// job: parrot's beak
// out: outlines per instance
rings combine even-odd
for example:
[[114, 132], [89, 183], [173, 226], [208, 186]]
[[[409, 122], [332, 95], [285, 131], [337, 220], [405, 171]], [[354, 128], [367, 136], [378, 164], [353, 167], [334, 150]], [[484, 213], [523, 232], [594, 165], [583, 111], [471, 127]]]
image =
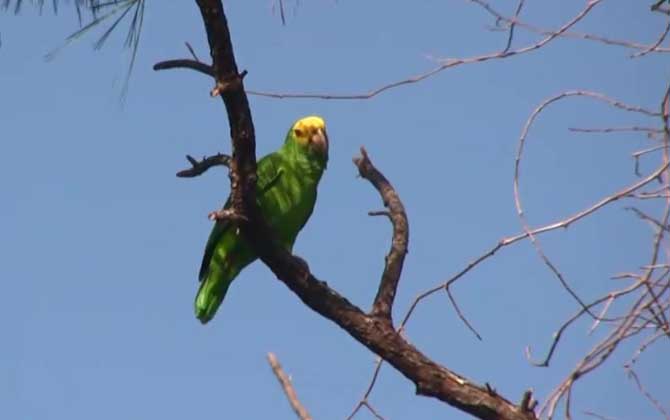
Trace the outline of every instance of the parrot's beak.
[[329, 146], [328, 137], [324, 129], [319, 128], [313, 135], [311, 139], [311, 143], [313, 148], [320, 154], [327, 158], [328, 156], [328, 150]]

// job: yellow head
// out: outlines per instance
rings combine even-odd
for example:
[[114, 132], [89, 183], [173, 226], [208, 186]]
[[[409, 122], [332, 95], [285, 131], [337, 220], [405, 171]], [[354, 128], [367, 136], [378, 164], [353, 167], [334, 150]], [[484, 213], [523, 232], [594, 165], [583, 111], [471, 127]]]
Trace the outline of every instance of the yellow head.
[[297, 120], [291, 128], [288, 137], [289, 141], [294, 141], [296, 145], [302, 148], [306, 148], [310, 152], [325, 160], [328, 158], [328, 137], [326, 132], [325, 121], [320, 116], [309, 116]]

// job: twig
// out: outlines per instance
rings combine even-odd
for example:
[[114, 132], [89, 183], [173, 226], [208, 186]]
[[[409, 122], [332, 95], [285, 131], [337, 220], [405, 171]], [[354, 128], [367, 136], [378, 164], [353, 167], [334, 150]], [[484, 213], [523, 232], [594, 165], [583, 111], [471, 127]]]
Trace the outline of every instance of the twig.
[[624, 366], [625, 367], [631, 366], [635, 364], [640, 356], [647, 348], [661, 337], [665, 335], [665, 331], [659, 330], [654, 334], [649, 337], [644, 341], [640, 345], [631, 358], [629, 362], [625, 363]]
[[375, 366], [371, 380], [363, 396], [356, 405], [351, 413], [346, 420], [352, 420], [361, 408], [365, 405], [369, 406], [368, 399], [376, 383], [383, 361], [382, 357], [377, 357], [375, 362]]
[[527, 411], [531, 411], [533, 403], [532, 390], [528, 389], [530, 390], [527, 390], [523, 393], [521, 402], [519, 406], [522, 410]]
[[[625, 40], [617, 40], [593, 34], [570, 31], [565, 31], [557, 35], [561, 37], [587, 40], [613, 46], [617, 46], [632, 49], [645, 50], [651, 46]], [[498, 21], [506, 22], [511, 25], [514, 25], [543, 36], [552, 35], [558, 31], [541, 28], [524, 22], [515, 17], [507, 17], [503, 15], [487, 3], [482, 0], [469, 0], [480, 6], [490, 14]], [[651, 49], [655, 52], [659, 52], [666, 53], [670, 52], [669, 48], [656, 48]]]
[[656, 146], [638, 151], [633, 153], [632, 156], [634, 160], [634, 173], [638, 176], [640, 176], [640, 157], [649, 153], [651, 153], [658, 150], [663, 150], [665, 147], [665, 145], [658, 145], [660, 146]]
[[663, 3], [667, 1], [668, 0], [658, 0], [650, 6], [650, 10], [652, 11], [656, 11], [657, 10], [661, 7]]
[[483, 341], [481, 336], [463, 314], [457, 303], [454, 298], [448, 286], [445, 286], [445, 290], [447, 293], [450, 301], [455, 309], [458, 316], [473, 334], [475, 335], [478, 340]]
[[185, 45], [193, 58], [195, 61], [200, 62], [200, 60], [196, 54], [193, 48], [189, 42], [185, 42]]
[[[553, 335], [553, 339], [546, 356], [541, 362], [532, 361], [531, 347], [527, 346], [525, 350], [526, 359], [534, 366], [539, 367], [548, 367], [551, 360], [564, 333], [570, 325], [578, 319], [591, 308], [598, 305], [612, 297], [610, 296], [605, 296], [600, 298], [599, 298], [584, 308], [580, 308], [575, 314], [562, 324], [558, 330]], [[622, 296], [636, 290], [642, 286], [642, 282], [639, 282], [617, 293]]]
[[270, 365], [284, 392], [292, 408], [300, 420], [311, 420], [311, 417], [298, 398], [290, 379], [283, 370], [279, 362], [274, 354], [270, 352], [267, 356]]
[[279, 5], [280, 15], [281, 21], [283, 26], [286, 26], [286, 22], [284, 8], [283, 0], [278, 0]]
[[653, 4], [651, 5], [650, 10], [653, 12], [658, 12], [663, 14], [670, 15], [670, 9], [668, 8], [663, 8], [662, 5], [667, 1], [665, 0], [658, 0]]
[[[426, 72], [394, 82], [383, 85], [364, 93], [346, 94], [312, 93], [280, 93], [252, 90], [246, 90], [246, 94], [278, 99], [314, 99], [337, 100], [363, 100], [372, 98], [391, 89], [420, 82], [429, 78], [445, 70], [463, 65], [489, 61], [529, 53], [539, 49], [565, 33], [590, 13], [593, 8], [604, 0], [589, 0], [584, 8], [556, 31], [547, 34], [542, 40], [524, 47], [511, 50], [503, 50], [496, 52], [472, 57], [442, 60], [441, 64]], [[180, 68], [191, 69], [205, 74], [214, 75], [214, 69], [202, 63], [186, 59], [159, 62], [154, 66], [154, 70], [160, 70]], [[481, 0], [470, 0], [480, 4]]]
[[[625, 110], [639, 112], [652, 116], [658, 115], [658, 113], [622, 103], [595, 92], [585, 91], [568, 91], [552, 97], [546, 100], [534, 110], [524, 126], [520, 137], [515, 160], [514, 171], [514, 198], [518, 216], [524, 231], [526, 232], [541, 259], [557, 278], [563, 287], [574, 299], [592, 318], [596, 319], [596, 317], [588, 308], [583, 301], [566, 281], [563, 275], [551, 260], [547, 256], [529, 225], [521, 202], [519, 183], [520, 175], [520, 167], [526, 140], [530, 128], [540, 113], [550, 105], [562, 99], [574, 96], [584, 96], [594, 98], [605, 102], [611, 105]], [[634, 191], [627, 189], [626, 190], [608, 197], [603, 205], [621, 198]], [[666, 169], [664, 168], [656, 173], [660, 174]], [[639, 185], [636, 189], [643, 185], [635, 184]]]
[[632, 368], [628, 368], [627, 372], [629, 376], [635, 383], [638, 389], [647, 399], [659, 412], [666, 420], [670, 420], [670, 416], [661, 403], [656, 399], [645, 389], [636, 373]]
[[632, 126], [630, 127], [618, 127], [596, 128], [582, 128], [572, 127], [568, 128], [571, 132], [594, 133], [601, 133], [624, 132], [643, 132], [654, 133], [654, 134], [663, 132], [663, 130], [651, 127], [646, 127]]
[[588, 332], [588, 335], [591, 335], [596, 329], [598, 327], [605, 316], [612, 303], [616, 299], [616, 295], [614, 294], [610, 294], [607, 300], [605, 305], [603, 307], [602, 311], [598, 314], [597, 319], [595, 319], [591, 327]]
[[524, 5], [524, 0], [519, 0], [515, 12], [513, 20], [509, 25], [509, 29], [507, 42], [503, 52], [509, 51], [512, 45], [514, 34], [514, 30], [516, 25], [516, 21], [518, 18]]
[[362, 405], [366, 407], [374, 417], [378, 420], [385, 420], [368, 401], [366, 400]]
[[[641, 219], [649, 222], [658, 229], [662, 229], [666, 231], [670, 231], [670, 226], [664, 225], [659, 221], [652, 217], [635, 207], [626, 207], [623, 209], [630, 211], [634, 213]], [[649, 269], [658, 268], [658, 265], [654, 264], [655, 265], [648, 265], [644, 267]]]
[[644, 50], [631, 55], [631, 57], [635, 58], [643, 56], [649, 53], [654, 51], [666, 38], [670, 30], [670, 20], [669, 18], [664, 30], [656, 42]]
[[193, 167], [180, 171], [175, 175], [178, 177], [189, 178], [198, 176], [202, 174], [210, 168], [214, 166], [224, 166], [229, 167], [231, 157], [223, 154], [217, 154], [216, 156], [204, 157], [200, 162], [188, 154], [186, 158]]
[[153, 70], [157, 71], [164, 70], [184, 68], [193, 70], [201, 73], [207, 75], [214, 77], [214, 72], [213, 67], [209, 65], [196, 60], [188, 59], [174, 59], [158, 62], [153, 66]]
[[588, 411], [583, 411], [583, 414], [602, 420], [616, 420], [615, 418], [606, 416], [590, 411], [586, 410]]

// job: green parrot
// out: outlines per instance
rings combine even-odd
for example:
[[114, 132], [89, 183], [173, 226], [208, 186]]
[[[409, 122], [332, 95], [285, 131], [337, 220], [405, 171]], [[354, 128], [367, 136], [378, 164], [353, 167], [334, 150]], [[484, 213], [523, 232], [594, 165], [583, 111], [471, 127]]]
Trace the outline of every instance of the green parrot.
[[[329, 145], [324, 120], [317, 116], [308, 116], [295, 122], [288, 132], [283, 146], [278, 150], [260, 159], [257, 166], [257, 202], [266, 221], [273, 229], [281, 244], [290, 252], [297, 236], [311, 215], [317, 198], [317, 186], [327, 165]], [[199, 275], [200, 286], [195, 299], [195, 315], [204, 324], [212, 319], [223, 300], [230, 285], [243, 268], [255, 260], [257, 256], [230, 221], [222, 220], [216, 222], [207, 243]], [[225, 206], [229, 208], [230, 198]]]

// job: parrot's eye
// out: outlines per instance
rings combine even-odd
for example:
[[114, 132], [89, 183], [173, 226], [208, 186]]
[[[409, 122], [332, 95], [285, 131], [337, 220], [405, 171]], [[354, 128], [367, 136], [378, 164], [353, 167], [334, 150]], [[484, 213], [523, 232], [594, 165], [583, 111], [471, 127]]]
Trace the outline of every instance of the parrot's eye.
[[303, 137], [304, 134], [302, 130], [298, 129], [294, 129], [294, 134], [298, 137]]

